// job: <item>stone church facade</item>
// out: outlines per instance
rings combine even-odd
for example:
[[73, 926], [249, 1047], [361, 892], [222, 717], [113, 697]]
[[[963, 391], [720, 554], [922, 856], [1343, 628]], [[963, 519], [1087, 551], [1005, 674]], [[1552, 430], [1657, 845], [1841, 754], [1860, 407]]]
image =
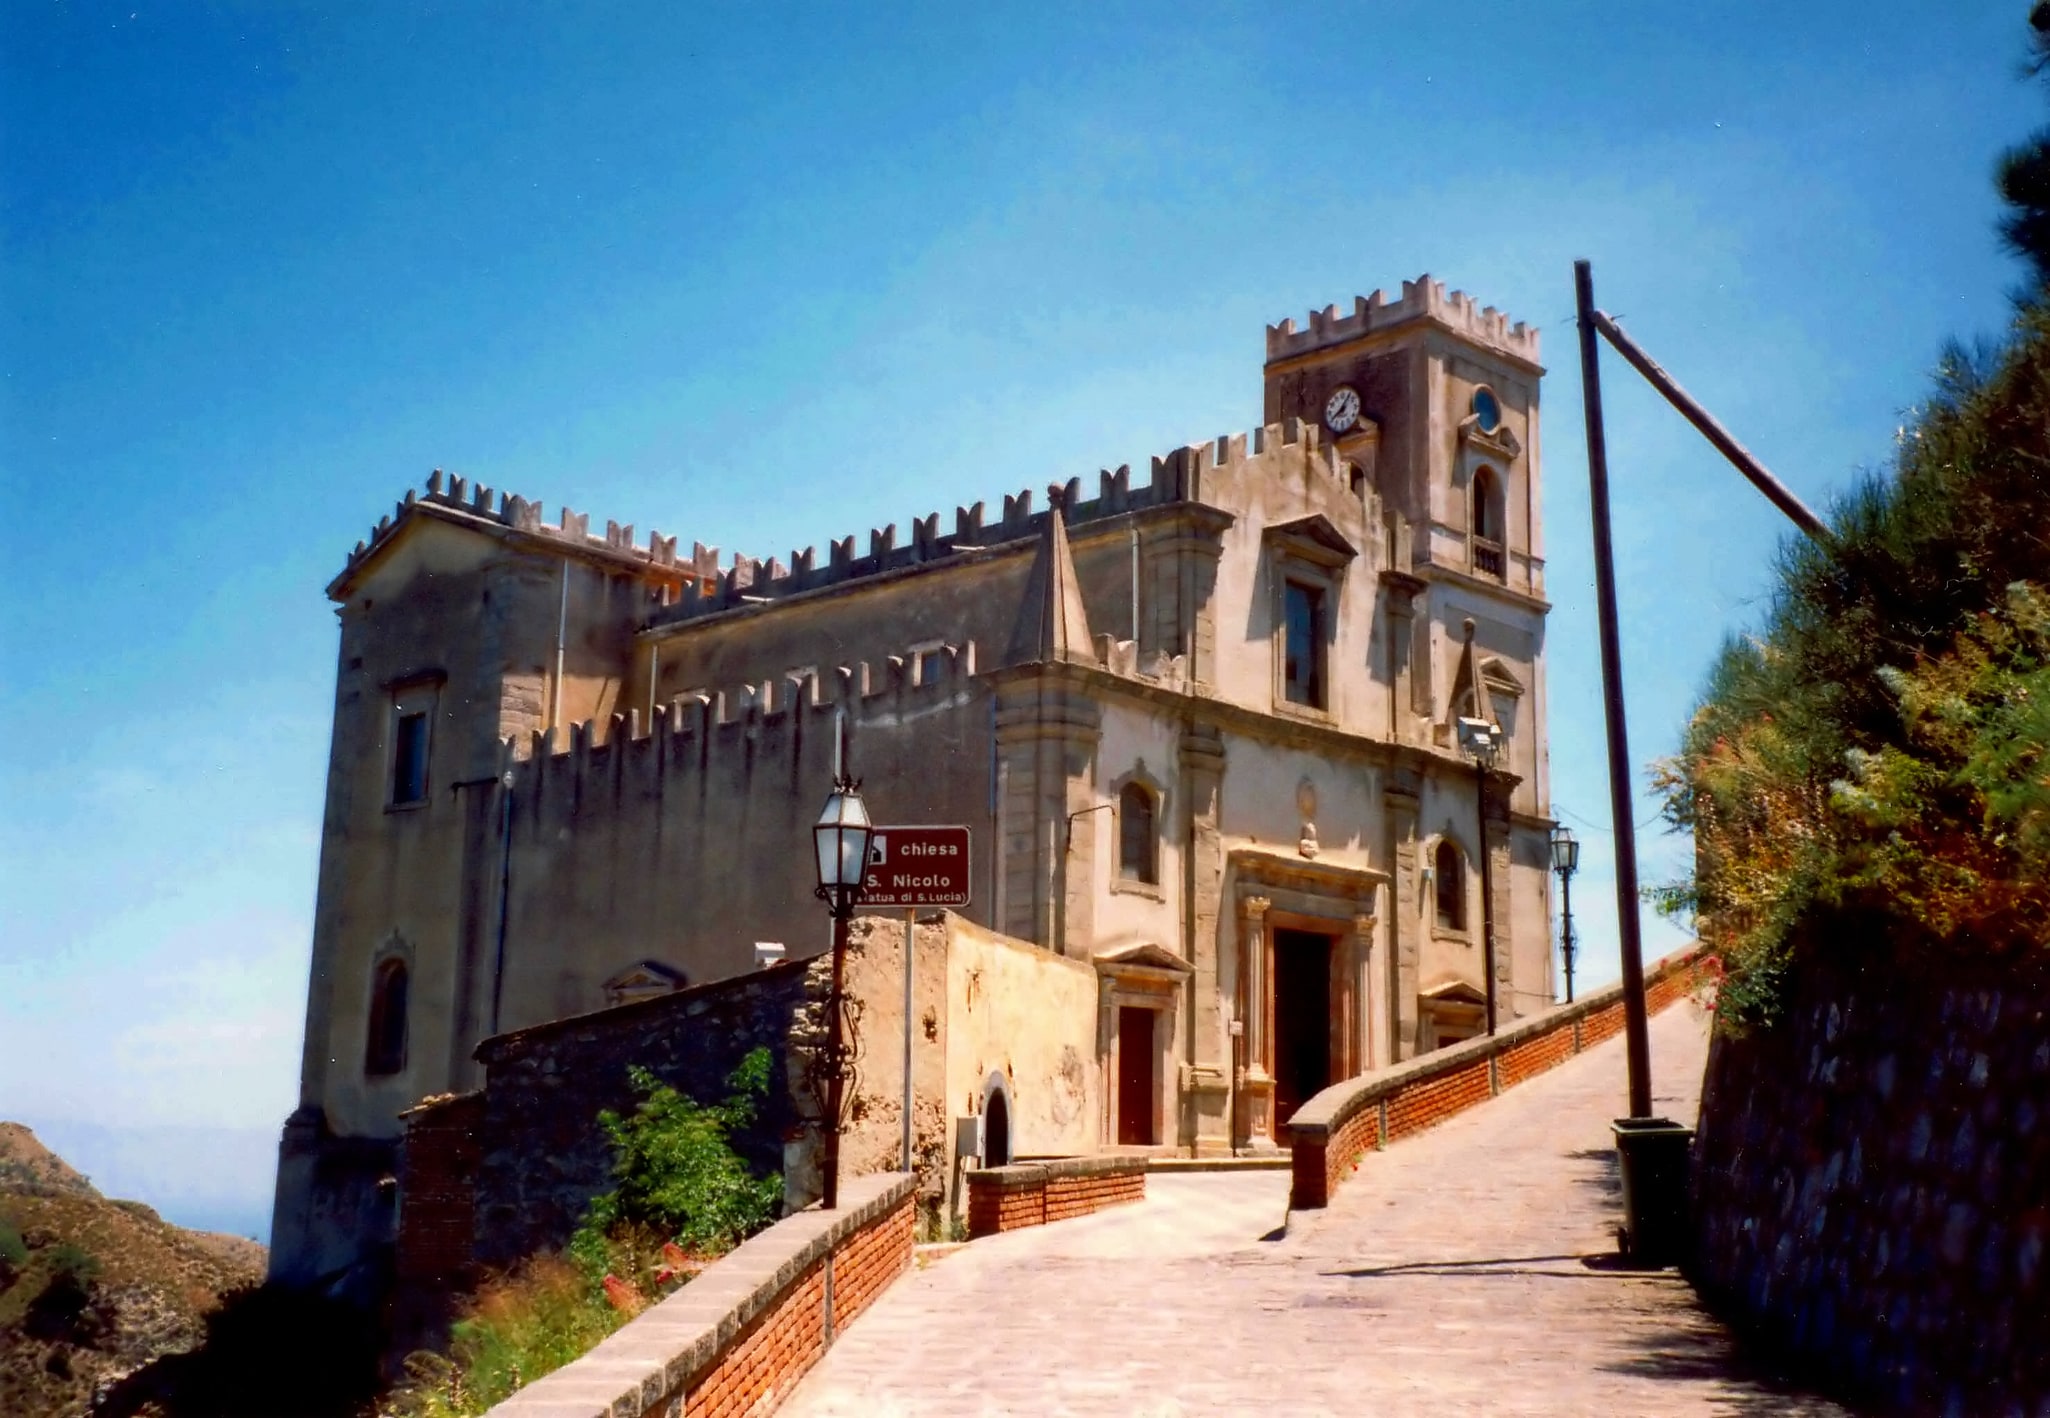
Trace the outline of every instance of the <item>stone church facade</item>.
[[[306, 1284], [340, 1276], [390, 1224], [388, 1186], [403, 1111], [424, 1096], [477, 1087], [484, 1038], [753, 969], [759, 940], [801, 957], [826, 949], [829, 923], [812, 894], [809, 831], [830, 784], [837, 724], [879, 823], [966, 823], [973, 831], [971, 922], [1094, 971], [1096, 1143], [1205, 1156], [1274, 1146], [1290, 1111], [1327, 1084], [1483, 1030], [1483, 919], [1492, 911], [1500, 1021], [1552, 1004], [1537, 334], [1427, 277], [1267, 331], [1263, 428], [1159, 456], [1143, 483], [1127, 470], [957, 509], [763, 563], [634, 533], [437, 473], [378, 526], [328, 588], [342, 626], [299, 1106], [283, 1129], [272, 1274]], [[1507, 746], [1488, 776], [1459, 751], [1459, 716], [1499, 723]]]

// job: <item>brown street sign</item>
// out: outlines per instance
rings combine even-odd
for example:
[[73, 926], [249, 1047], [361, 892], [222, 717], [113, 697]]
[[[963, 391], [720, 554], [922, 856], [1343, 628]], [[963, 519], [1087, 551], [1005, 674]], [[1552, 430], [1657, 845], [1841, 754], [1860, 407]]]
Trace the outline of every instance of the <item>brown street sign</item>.
[[964, 906], [970, 903], [970, 835], [967, 826], [878, 826], [873, 830], [866, 879], [858, 904], [863, 908]]

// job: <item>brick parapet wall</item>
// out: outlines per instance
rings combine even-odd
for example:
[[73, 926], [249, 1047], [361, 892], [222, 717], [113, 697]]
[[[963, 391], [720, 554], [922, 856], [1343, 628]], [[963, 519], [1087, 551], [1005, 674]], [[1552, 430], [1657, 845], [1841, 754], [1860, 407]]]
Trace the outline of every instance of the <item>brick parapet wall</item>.
[[[1553, 1067], [1623, 1030], [1622, 990], [1619, 982], [1489, 1037], [1485, 1036], [1331, 1086], [1305, 1103], [1286, 1123], [1291, 1155], [1291, 1208], [1321, 1208], [1364, 1155], [1394, 1140], [1427, 1129]], [[1704, 952], [1698, 945], [1669, 956], [1645, 970], [1647, 1011], [1656, 1013], [1687, 996], [1695, 984], [1694, 966]]]
[[674, 1295], [647, 1310], [582, 1358], [540, 1379], [489, 1411], [493, 1418], [712, 1418], [770, 1411], [832, 1344], [835, 1336], [911, 1265], [917, 1180], [907, 1173], [858, 1177], [844, 1184], [838, 1211], [807, 1210], [778, 1223], [717, 1261]]
[[1077, 1217], [1111, 1206], [1144, 1199], [1147, 1161], [1144, 1157], [1111, 1156], [1107, 1157], [1057, 1159], [1018, 1163], [998, 1168], [972, 1170], [967, 1174], [969, 1235], [974, 1238]]

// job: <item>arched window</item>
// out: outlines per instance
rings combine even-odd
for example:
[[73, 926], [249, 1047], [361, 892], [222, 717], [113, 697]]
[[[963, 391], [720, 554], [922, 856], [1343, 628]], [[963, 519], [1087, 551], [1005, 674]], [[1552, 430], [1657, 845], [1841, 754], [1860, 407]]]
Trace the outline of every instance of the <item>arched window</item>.
[[1347, 464], [1350, 489], [1354, 496], [1364, 498], [1369, 490], [1369, 480], [1365, 471], [1357, 464]]
[[1147, 788], [1137, 783], [1129, 783], [1119, 793], [1119, 876], [1148, 884], [1157, 884], [1159, 877], [1154, 797]]
[[1504, 575], [1504, 552], [1503, 521], [1497, 477], [1490, 468], [1482, 467], [1475, 472], [1472, 482], [1471, 522], [1473, 570], [1498, 579]]
[[1463, 856], [1456, 844], [1442, 839], [1436, 849], [1434, 863], [1437, 924], [1442, 929], [1459, 931], [1466, 929], [1466, 897]]
[[396, 1074], [404, 1068], [406, 1056], [408, 1013], [408, 974], [405, 962], [397, 958], [387, 958], [378, 965], [374, 973], [366, 1044], [365, 1073], [374, 1076]]

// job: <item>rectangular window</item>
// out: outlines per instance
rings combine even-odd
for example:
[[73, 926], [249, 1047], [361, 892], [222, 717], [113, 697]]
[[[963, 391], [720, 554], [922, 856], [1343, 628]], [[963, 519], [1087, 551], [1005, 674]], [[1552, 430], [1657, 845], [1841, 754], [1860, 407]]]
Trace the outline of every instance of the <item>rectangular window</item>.
[[1325, 708], [1323, 661], [1325, 600], [1323, 589], [1294, 581], [1285, 582], [1284, 610], [1284, 694], [1287, 701], [1315, 708]]
[[423, 711], [399, 713], [397, 717], [391, 800], [394, 806], [425, 802], [427, 796], [428, 742], [428, 715]]

